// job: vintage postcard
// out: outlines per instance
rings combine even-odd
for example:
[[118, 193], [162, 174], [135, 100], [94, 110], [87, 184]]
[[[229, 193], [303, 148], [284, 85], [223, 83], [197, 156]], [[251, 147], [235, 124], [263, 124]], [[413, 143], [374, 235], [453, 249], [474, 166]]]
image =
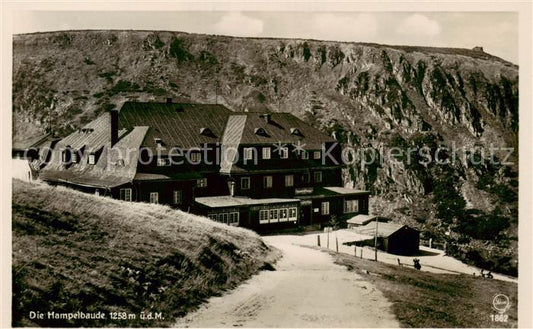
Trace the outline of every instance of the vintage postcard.
[[350, 327], [531, 327], [531, 227], [527, 212], [528, 142], [531, 101], [531, 2], [460, 3], [342, 2], [174, 2], [4, 2], [2, 17], [4, 139], [12, 154], [2, 174], [5, 245], [2, 287], [5, 292], [3, 325], [14, 327]]

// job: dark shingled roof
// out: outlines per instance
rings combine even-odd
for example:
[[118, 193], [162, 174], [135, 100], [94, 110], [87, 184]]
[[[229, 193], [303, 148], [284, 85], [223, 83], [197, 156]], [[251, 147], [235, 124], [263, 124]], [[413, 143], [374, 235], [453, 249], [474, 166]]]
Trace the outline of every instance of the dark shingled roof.
[[[269, 123], [265, 118], [265, 113], [248, 112], [246, 121], [241, 140], [241, 144], [274, 144], [280, 142], [284, 144], [296, 144], [300, 142], [304, 149], [313, 150], [318, 150], [322, 149], [322, 143], [327, 142], [334, 142], [334, 139], [289, 113], [268, 113], [270, 116]], [[261, 134], [256, 132], [258, 128], [265, 129], [266, 135]], [[298, 134], [295, 129], [300, 133]]]
[[[242, 113], [234, 113], [223, 105], [209, 104], [138, 102], [125, 102], [119, 113], [119, 126], [128, 130], [135, 126], [146, 126], [150, 127], [143, 145], [152, 148], [158, 147], [154, 139], [160, 138], [166, 148], [179, 147], [185, 149], [199, 147], [204, 143], [222, 143], [224, 133], [243, 132], [238, 142], [242, 144], [272, 144], [280, 142], [287, 144], [300, 142], [305, 149], [321, 150], [323, 142], [334, 142], [334, 139], [289, 113], [267, 113], [270, 117], [269, 123], [264, 117], [265, 113], [246, 112]], [[226, 127], [230, 116], [237, 116], [229, 130]], [[267, 134], [259, 133], [262, 127]], [[205, 133], [207, 128], [213, 134]], [[244, 120], [238, 119], [242, 116], [246, 116]]]
[[[157, 145], [154, 139], [159, 138], [167, 149], [174, 147], [179, 147], [183, 149], [187, 149], [199, 147], [204, 143], [214, 143], [221, 142], [226, 123], [228, 118], [233, 112], [222, 105], [202, 104], [139, 102], [125, 102], [119, 113], [119, 128], [131, 129], [134, 126], [148, 126], [150, 128], [143, 143], [144, 146], [155, 149]], [[213, 134], [202, 134], [202, 128], [208, 128]]]

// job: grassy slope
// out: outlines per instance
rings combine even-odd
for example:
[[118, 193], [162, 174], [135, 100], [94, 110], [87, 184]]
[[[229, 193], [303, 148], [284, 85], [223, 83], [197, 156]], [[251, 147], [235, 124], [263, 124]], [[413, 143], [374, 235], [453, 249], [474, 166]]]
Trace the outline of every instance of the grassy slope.
[[[517, 291], [518, 287], [516, 283], [481, 278], [467, 275], [439, 274], [418, 271], [414, 269], [357, 258], [344, 254], [331, 253], [335, 259], [336, 263], [347, 266], [349, 270], [355, 271], [376, 286], [393, 304], [393, 310], [403, 327], [517, 327], [517, 306], [518, 298]], [[510, 298], [511, 306], [507, 313], [509, 317], [507, 323], [491, 322], [490, 314], [498, 314], [492, 307], [492, 299], [497, 294], [505, 294]]]
[[[277, 257], [254, 232], [217, 223], [204, 218], [173, 210], [165, 206], [130, 203], [89, 195], [59, 187], [53, 188], [43, 184], [30, 184], [14, 180], [13, 185], [12, 221], [13, 235], [12, 273], [13, 277], [13, 326], [163, 326], [171, 324], [175, 318], [193, 309], [208, 297], [231, 287], [254, 274], [263, 266]], [[77, 312], [122, 311], [138, 314], [136, 320], [76, 321], [41, 320], [32, 322], [28, 317], [29, 311]], [[138, 320], [140, 312], [162, 312], [165, 319], [156, 321]]]

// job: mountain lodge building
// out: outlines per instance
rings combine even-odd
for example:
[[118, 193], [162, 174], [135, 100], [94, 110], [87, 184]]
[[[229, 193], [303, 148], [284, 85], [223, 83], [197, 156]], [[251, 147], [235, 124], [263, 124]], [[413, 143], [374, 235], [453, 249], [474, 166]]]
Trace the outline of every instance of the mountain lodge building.
[[41, 153], [33, 165], [41, 168], [39, 178], [52, 184], [66, 185], [84, 191], [127, 201], [158, 203], [209, 217], [214, 220], [259, 231], [313, 224], [324, 224], [334, 216], [345, 218], [368, 213], [369, 192], [342, 187], [341, 147], [335, 140], [289, 113], [272, 113], [234, 112], [221, 105], [176, 103], [168, 99], [166, 103], [144, 102], [125, 102], [120, 111], [113, 110], [100, 116], [80, 129], [57, 142], [45, 161]]

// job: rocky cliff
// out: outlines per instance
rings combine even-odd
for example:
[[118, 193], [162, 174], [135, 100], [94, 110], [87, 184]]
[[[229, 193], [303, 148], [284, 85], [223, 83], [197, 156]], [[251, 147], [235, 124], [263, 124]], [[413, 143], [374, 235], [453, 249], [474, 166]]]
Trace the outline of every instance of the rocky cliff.
[[[510, 273], [516, 273], [518, 102], [518, 67], [480, 50], [393, 46], [308, 40], [235, 38], [170, 32], [135, 31], [68, 31], [61, 32], [18, 35], [14, 37], [13, 92], [14, 143], [18, 143], [45, 132], [63, 135], [104, 111], [120, 107], [125, 100], [160, 100], [169, 97], [186, 101], [223, 104], [236, 111], [289, 111], [332, 135], [347, 146], [345, 178], [346, 185], [370, 189], [374, 195], [371, 202], [374, 211], [422, 229], [424, 237], [448, 241], [452, 247], [449, 252], [482, 265]], [[515, 149], [510, 157], [502, 148]], [[490, 146], [496, 149], [491, 160]]]

